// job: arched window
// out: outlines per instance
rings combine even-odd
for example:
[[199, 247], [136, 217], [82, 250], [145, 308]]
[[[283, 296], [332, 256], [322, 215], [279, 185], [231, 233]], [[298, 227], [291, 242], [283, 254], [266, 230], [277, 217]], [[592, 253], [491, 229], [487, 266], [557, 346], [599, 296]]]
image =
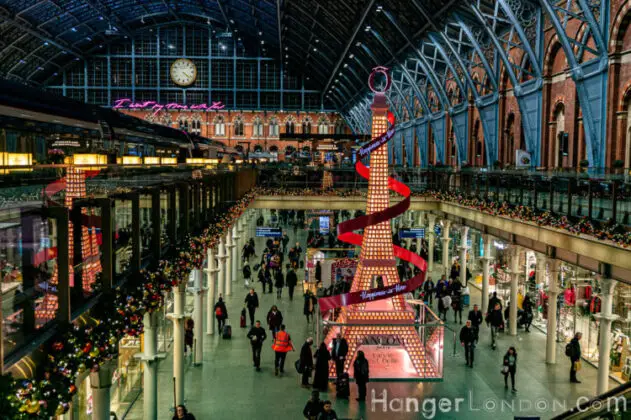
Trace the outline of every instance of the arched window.
[[311, 125], [312, 125], [310, 117], [306, 117], [303, 121], [302, 126], [302, 130], [303, 134], [311, 134]]
[[244, 136], [244, 124], [242, 119], [240, 115], [234, 119], [233, 123], [234, 129], [234, 136], [236, 137], [240, 137]]
[[285, 124], [285, 133], [291, 135], [293, 135], [295, 132], [295, 123], [293, 117], [289, 117]]
[[186, 117], [182, 116], [178, 118], [178, 125], [179, 129], [184, 131], [189, 132], [189, 121]]
[[269, 136], [272, 137], [278, 137], [279, 135], [279, 128], [278, 121], [276, 117], [272, 117], [270, 120], [269, 125]]
[[325, 135], [329, 133], [329, 124], [328, 120], [324, 117], [321, 117], [318, 121], [318, 133], [321, 134], [325, 134]]
[[335, 126], [335, 134], [344, 134], [344, 121], [340, 119], [341, 120], [337, 120]]
[[556, 108], [553, 121], [556, 125], [555, 146], [554, 167], [563, 167], [567, 160], [569, 149], [568, 135], [565, 131], [565, 112], [563, 104], [559, 104]]
[[196, 115], [197, 116], [194, 116], [191, 122], [191, 127], [190, 132], [194, 134], [201, 135], [201, 122], [202, 124], [200, 117]]
[[160, 118], [160, 122], [161, 124], [166, 126], [171, 127], [172, 123], [172, 120], [171, 115], [169, 112], [165, 112]]
[[263, 127], [263, 123], [260, 117], [258, 116], [254, 118], [253, 123], [253, 137], [263, 137], [264, 135]]
[[219, 115], [214, 120], [214, 135], [216, 136], [223, 137], [226, 135], [225, 132], [225, 122], [223, 116]]

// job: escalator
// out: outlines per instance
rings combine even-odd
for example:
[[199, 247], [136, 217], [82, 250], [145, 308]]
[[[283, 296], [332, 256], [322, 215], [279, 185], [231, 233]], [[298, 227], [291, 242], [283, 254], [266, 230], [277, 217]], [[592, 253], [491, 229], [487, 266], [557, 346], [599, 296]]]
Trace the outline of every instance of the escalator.
[[631, 420], [631, 382], [627, 382], [601, 395], [588, 400], [587, 397], [578, 399], [576, 407], [568, 411], [553, 418], [553, 420], [605, 419], [610, 420]]

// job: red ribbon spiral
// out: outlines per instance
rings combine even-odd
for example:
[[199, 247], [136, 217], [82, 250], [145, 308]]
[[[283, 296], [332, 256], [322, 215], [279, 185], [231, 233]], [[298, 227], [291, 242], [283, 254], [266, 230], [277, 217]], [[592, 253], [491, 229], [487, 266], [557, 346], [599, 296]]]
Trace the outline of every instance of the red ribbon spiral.
[[[404, 199], [395, 205], [379, 211], [340, 223], [337, 228], [339, 240], [357, 246], [362, 246], [363, 236], [353, 232], [386, 221], [398, 216], [409, 209], [411, 201], [411, 191], [408, 186], [392, 177], [388, 177], [388, 188], [404, 197]], [[395, 116], [389, 111], [387, 117], [391, 126], [389, 130], [374, 139], [359, 150], [355, 168], [358, 174], [368, 180], [371, 172], [360, 160], [369, 155], [372, 150], [382, 146], [393, 138], [395, 131]], [[400, 293], [406, 293], [416, 289], [421, 286], [424, 280], [427, 267], [426, 261], [417, 254], [393, 244], [394, 256], [410, 263], [419, 269], [420, 273], [406, 282], [406, 289]], [[320, 310], [324, 311], [344, 305], [354, 304], [362, 302], [361, 293], [366, 291], [360, 291], [320, 299]], [[366, 292], [370, 293], [390, 288], [386, 287], [371, 289]]]

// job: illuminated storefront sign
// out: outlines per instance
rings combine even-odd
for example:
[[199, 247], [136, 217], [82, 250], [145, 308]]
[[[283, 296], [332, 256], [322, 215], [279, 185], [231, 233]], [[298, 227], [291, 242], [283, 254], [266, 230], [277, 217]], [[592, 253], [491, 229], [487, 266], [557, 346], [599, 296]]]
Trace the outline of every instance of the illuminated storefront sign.
[[176, 103], [159, 104], [155, 101], [134, 102], [128, 98], [123, 98], [115, 101], [111, 109], [152, 110], [154, 116], [164, 110], [195, 111], [195, 110], [202, 111], [213, 111], [225, 109], [225, 105], [221, 102], [214, 102], [210, 105], [205, 103], [201, 104], [195, 104], [187, 105]]

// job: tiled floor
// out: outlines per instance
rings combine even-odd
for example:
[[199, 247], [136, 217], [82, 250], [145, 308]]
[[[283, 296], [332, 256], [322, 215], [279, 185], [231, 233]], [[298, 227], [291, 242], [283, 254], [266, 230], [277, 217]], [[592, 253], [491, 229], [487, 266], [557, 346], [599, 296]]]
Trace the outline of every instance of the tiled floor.
[[[558, 364], [549, 366], [545, 362], [545, 335], [533, 328], [531, 334], [520, 331], [517, 337], [501, 335], [497, 351], [490, 350], [490, 331], [483, 325], [473, 369], [466, 367], [462, 350], [458, 345], [456, 358], [453, 354], [453, 333], [446, 331], [444, 363], [444, 381], [435, 383], [368, 383], [368, 401], [361, 405], [355, 401], [356, 389], [352, 383], [350, 400], [336, 401], [333, 386], [321, 399], [331, 399], [340, 419], [411, 419], [426, 418], [449, 419], [511, 419], [515, 416], [549, 418], [573, 406], [579, 396], [594, 396], [596, 384], [596, 369], [586, 365], [579, 375], [582, 384], [569, 384], [569, 362], [563, 354], [562, 346], [558, 346]], [[203, 365], [198, 367], [186, 366], [186, 404], [198, 420], [273, 419], [301, 419], [304, 405], [311, 393], [300, 387], [299, 376], [292, 367], [299, 353], [289, 353], [287, 360], [285, 377], [275, 377], [273, 373], [273, 353], [271, 349], [271, 338], [267, 341], [262, 354], [262, 372], [256, 372], [252, 366], [250, 349], [245, 330], [238, 328], [238, 315], [242, 307], [246, 289], [236, 285], [232, 297], [227, 299], [228, 310], [233, 321], [233, 340], [223, 340], [216, 335], [204, 340], [205, 353]], [[261, 307], [257, 317], [263, 319], [269, 307], [275, 303], [283, 313], [288, 329], [298, 349], [307, 336], [313, 336], [313, 326], [307, 324], [302, 312], [303, 304], [301, 296], [290, 302], [287, 296], [277, 301], [276, 295], [262, 295], [257, 284]], [[173, 401], [172, 360], [170, 356], [159, 365], [159, 419], [171, 419]], [[516, 395], [505, 389], [500, 371], [504, 351], [511, 345], [517, 346], [518, 356]], [[132, 409], [127, 419], [142, 419], [142, 396]], [[461, 325], [454, 325], [451, 312], [446, 326], [459, 331]], [[480, 294], [473, 288], [472, 304], [480, 302]], [[261, 252], [263, 240], [257, 239], [257, 251]], [[299, 232], [299, 239], [304, 242], [304, 234]], [[389, 402], [383, 405], [384, 395]], [[414, 412], [416, 402], [419, 412]]]

